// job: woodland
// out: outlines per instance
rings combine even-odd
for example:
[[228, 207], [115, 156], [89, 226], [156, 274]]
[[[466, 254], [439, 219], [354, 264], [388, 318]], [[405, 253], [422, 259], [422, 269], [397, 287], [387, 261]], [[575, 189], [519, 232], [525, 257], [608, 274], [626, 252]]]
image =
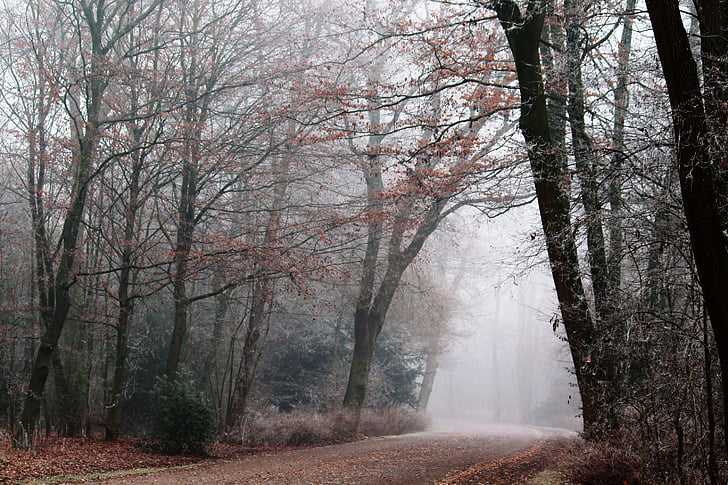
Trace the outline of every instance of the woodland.
[[[0, 427], [13, 447], [28, 450], [48, 435], [120, 437], [162, 434], [162, 447], [196, 452], [215, 438], [255, 439], [255, 415], [305, 410], [334, 415], [337, 436], [356, 434], [370, 409], [426, 411], [441, 357], [459, 336], [450, 318], [461, 288], [491, 268], [469, 266], [461, 241], [469, 226], [523, 206], [537, 205], [541, 223], [530, 236], [525, 264], [547, 265], [558, 305], [549, 324], [570, 355], [586, 441], [621, 444], [656, 483], [724, 483], [728, 470], [728, 309], [723, 278], [728, 276], [728, 0], [5, 0], [0, 11]], [[169, 436], [183, 427], [195, 437]]]

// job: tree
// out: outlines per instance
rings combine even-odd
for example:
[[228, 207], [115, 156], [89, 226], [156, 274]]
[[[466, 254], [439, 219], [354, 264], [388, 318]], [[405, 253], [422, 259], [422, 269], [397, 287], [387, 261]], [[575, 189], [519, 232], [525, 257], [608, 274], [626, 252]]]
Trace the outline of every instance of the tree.
[[554, 145], [550, 128], [539, 51], [539, 46], [546, 13], [539, 3], [530, 1], [528, 9], [524, 15], [515, 1], [495, 1], [494, 6], [499, 20], [506, 34], [515, 63], [521, 97], [520, 128], [527, 146], [551, 268], [561, 312], [574, 364], [583, 406], [584, 432], [588, 435], [598, 432], [605, 414], [598, 406], [599, 386], [598, 379], [590, 365], [594, 349], [595, 329], [580, 275], [576, 244], [571, 228], [570, 213], [570, 202], [567, 187], [568, 179], [558, 147]]
[[[523, 196], [518, 193], [498, 192], [488, 184], [498, 187], [500, 172], [513, 168], [506, 162], [488, 159], [497, 140], [511, 129], [508, 119], [495, 116], [511, 104], [507, 96], [489, 98], [487, 87], [498, 80], [496, 73], [487, 67], [478, 72], [487, 78], [475, 87], [468, 85], [472, 69], [450, 53], [446, 38], [430, 39], [423, 33], [423, 52], [415, 51], [413, 63], [425, 63], [425, 71], [413, 92], [390, 94], [393, 90], [391, 79], [385, 79], [388, 60], [387, 38], [405, 35], [395, 30], [366, 52], [374, 58], [374, 64], [367, 74], [365, 94], [361, 110], [367, 115], [366, 149], [360, 152], [366, 185], [366, 214], [367, 235], [354, 319], [354, 346], [344, 406], [354, 410], [355, 420], [365, 401], [369, 370], [377, 339], [385, 324], [389, 308], [398, 290], [404, 273], [416, 259], [442, 221], [462, 207], [475, 206], [486, 212], [488, 206], [506, 208]], [[388, 185], [384, 176], [392, 159], [391, 152], [403, 158], [398, 163], [406, 169]], [[484, 36], [490, 42], [473, 51], [463, 45], [462, 50], [476, 58], [492, 56], [493, 38]], [[416, 133], [416, 143], [411, 147], [398, 139], [388, 141], [403, 132]], [[447, 109], [459, 95], [468, 100], [454, 116]], [[481, 132], [490, 120], [498, 127], [487, 137], [481, 136]], [[430, 26], [422, 26], [420, 33], [439, 30]], [[426, 99], [416, 110], [410, 104]]]
[[90, 185], [97, 172], [103, 169], [108, 160], [95, 165], [96, 152], [104, 121], [104, 95], [108, 87], [109, 53], [117, 42], [129, 33], [132, 28], [152, 13], [161, 2], [153, 2], [141, 9], [134, 16], [126, 17], [127, 10], [112, 10], [108, 16], [104, 2], [81, 3], [66, 6], [57, 13], [83, 26], [89, 34], [90, 44], [79, 53], [89, 71], [83, 74], [80, 80], [84, 89], [84, 102], [75, 97], [70, 87], [66, 93], [66, 107], [73, 114], [78, 106], [84, 107], [81, 117], [73, 118], [73, 132], [78, 144], [72, 158], [74, 163], [74, 178], [68, 207], [61, 231], [62, 248], [53, 283], [47, 288], [46, 305], [44, 312], [45, 328], [35, 358], [21, 418], [22, 423], [15, 437], [15, 442], [18, 446], [27, 447], [32, 443], [34, 427], [40, 411], [40, 404], [52, 359], [71, 306], [70, 290], [76, 279], [75, 259], [78, 253], [78, 240]]
[[[728, 249], [723, 232], [725, 225], [725, 170], [721, 153], [725, 138], [728, 116], [723, 104], [728, 98], [728, 65], [724, 60], [728, 39], [728, 3], [715, 1], [701, 1], [696, 3], [701, 35], [702, 82], [683, 20], [678, 0], [659, 1], [647, 0], [647, 6], [671, 104], [675, 145], [682, 199], [697, 274], [702, 288], [706, 306], [717, 345], [722, 377], [724, 426], [728, 426], [728, 352], [728, 302], [723, 296], [723, 280], [728, 271]], [[728, 433], [725, 444], [728, 448]]]

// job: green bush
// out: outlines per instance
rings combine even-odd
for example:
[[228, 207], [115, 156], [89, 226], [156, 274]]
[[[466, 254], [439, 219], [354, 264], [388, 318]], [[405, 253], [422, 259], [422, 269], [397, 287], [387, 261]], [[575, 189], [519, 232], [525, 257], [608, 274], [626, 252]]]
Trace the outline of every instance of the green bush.
[[162, 451], [174, 454], [185, 452], [205, 454], [207, 445], [214, 438], [215, 426], [215, 417], [213, 409], [203, 395], [195, 389], [194, 385], [190, 379], [181, 376], [173, 381], [164, 378], [160, 379], [157, 386], [157, 395], [159, 404], [157, 426], [155, 437]]

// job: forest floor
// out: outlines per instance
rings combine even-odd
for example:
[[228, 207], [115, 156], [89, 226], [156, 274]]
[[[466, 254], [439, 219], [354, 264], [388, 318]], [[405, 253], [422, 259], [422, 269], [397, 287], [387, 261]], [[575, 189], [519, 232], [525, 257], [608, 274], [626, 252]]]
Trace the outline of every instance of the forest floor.
[[172, 457], [143, 452], [131, 442], [109, 444], [71, 440], [64, 443], [53, 443], [31, 455], [3, 450], [0, 454], [0, 482], [33, 484], [54, 483], [103, 483], [109, 485], [144, 484], [338, 484], [387, 484], [416, 485], [438, 483], [449, 485], [465, 485], [485, 483], [495, 485], [523, 483], [549, 485], [562, 483], [545, 471], [553, 465], [562, 448], [573, 447], [576, 442], [573, 433], [542, 428], [493, 426], [454, 432], [434, 431], [391, 437], [370, 438], [355, 442], [311, 448], [280, 450], [257, 450], [252, 456], [249, 451], [224, 447], [212, 450], [213, 458], [205, 459], [190, 456]]

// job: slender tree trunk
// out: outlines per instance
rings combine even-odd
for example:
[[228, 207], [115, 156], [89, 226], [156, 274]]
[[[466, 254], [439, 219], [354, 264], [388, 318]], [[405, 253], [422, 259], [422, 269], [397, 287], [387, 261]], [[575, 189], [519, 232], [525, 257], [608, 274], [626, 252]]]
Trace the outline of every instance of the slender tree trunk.
[[607, 264], [608, 268], [610, 295], [609, 294], [610, 306], [614, 307], [619, 296], [619, 289], [621, 282], [621, 263], [624, 241], [622, 222], [623, 202], [622, 198], [623, 166], [626, 157], [625, 134], [625, 122], [629, 105], [628, 70], [631, 50], [633, 31], [633, 18], [636, 4], [636, 0], [627, 0], [623, 20], [623, 26], [621, 38], [618, 50], [618, 61], [616, 77], [616, 86], [614, 94], [614, 118], [612, 139], [613, 153], [610, 159], [610, 176], [608, 188], [608, 198], [610, 206], [609, 229], [610, 244]]
[[708, 474], [711, 485], [718, 485], [719, 481], [719, 476], [715, 450], [715, 425], [713, 393], [712, 360], [707, 313], [704, 304], [702, 310], [704, 361], [705, 387], [705, 396], [708, 425]]
[[564, 6], [568, 20], [566, 29], [567, 35], [568, 104], [569, 122], [571, 130], [574, 158], [580, 182], [580, 195], [585, 214], [585, 221], [587, 237], [587, 250], [594, 296], [597, 321], [609, 319], [608, 298], [608, 278], [604, 237], [602, 225], [601, 207], [597, 169], [594, 159], [594, 151], [591, 139], [586, 130], [585, 113], [585, 100], [581, 66], [585, 41], [581, 35], [584, 30], [583, 19], [584, 13], [580, 8], [579, 0], [565, 0]]
[[[403, 241], [405, 229], [414, 215], [414, 200], [410, 196], [398, 202], [389, 240], [386, 266], [382, 280], [375, 294], [374, 287], [383, 230], [383, 222], [380, 214], [384, 207], [381, 195], [384, 188], [381, 161], [376, 155], [384, 136], [375, 132], [380, 129], [381, 114], [374, 99], [369, 100], [369, 125], [374, 132], [369, 137], [367, 164], [364, 176], [367, 184], [367, 211], [370, 217], [367, 234], [367, 242], [354, 318], [354, 347], [345, 397], [343, 403], [353, 414], [348, 432], [355, 433], [358, 427], [361, 409], [365, 402], [369, 374], [377, 338], [386, 320], [387, 313], [405, 270], [417, 256], [429, 236], [433, 233], [441, 219], [441, 214], [448, 200], [446, 194], [432, 202], [409, 243], [403, 249]], [[416, 163], [415, 169], [427, 168], [432, 161], [430, 157], [422, 157]], [[439, 96], [433, 100], [433, 114], [436, 118], [440, 114]], [[430, 142], [433, 135], [433, 129], [426, 129], [422, 140]], [[376, 86], [379, 74], [377, 70], [370, 81], [371, 86]]]
[[232, 402], [227, 411], [226, 426], [230, 430], [236, 423], [236, 419], [242, 419], [246, 413], [249, 399], [252, 393], [257, 367], [262, 353], [261, 345], [269, 330], [270, 314], [272, 299], [272, 283], [267, 280], [257, 280], [254, 284], [250, 314], [247, 324], [246, 329], [236, 383], [233, 393]]
[[[367, 212], [371, 215], [367, 227], [367, 241], [362, 268], [362, 275], [359, 286], [359, 291], [354, 318], [354, 346], [347, 387], [343, 403], [345, 407], [354, 409], [357, 416], [365, 400], [368, 377], [375, 336], [372, 335], [378, 323], [370, 324], [370, 307], [373, 295], [377, 264], [383, 233], [383, 223], [377, 213], [383, 209], [383, 202], [380, 196], [383, 189], [382, 173], [379, 159], [371, 153], [368, 157], [368, 167], [365, 173], [365, 178], [367, 185]], [[378, 146], [381, 140], [370, 138], [370, 153]], [[370, 111], [370, 118], [375, 117], [370, 124], [378, 122], [378, 112]]]
[[[447, 201], [447, 197], [433, 202], [429, 210], [420, 224], [410, 242], [404, 249], [401, 248], [405, 222], [411, 215], [411, 207], [407, 203], [401, 208], [394, 224], [394, 229], [390, 238], [386, 271], [370, 305], [364, 306], [366, 300], [360, 299], [355, 315], [355, 342], [344, 405], [353, 412], [352, 432], [356, 431], [362, 406], [365, 402], [368, 378], [377, 339], [384, 325], [388, 311], [398, 288], [403, 274], [406, 269], [418, 255], [427, 239], [437, 227], [443, 209]], [[366, 289], [365, 280], [360, 288]]]
[[119, 275], [119, 312], [117, 320], [114, 368], [110, 396], [110, 400], [107, 404], [106, 429], [105, 438], [108, 442], [118, 438], [121, 422], [121, 405], [123, 390], [127, 376], [127, 364], [129, 325], [132, 317], [134, 308], [132, 295], [130, 295], [130, 288], [132, 272], [131, 267], [134, 257], [132, 242], [136, 239], [137, 217], [139, 206], [140, 179], [143, 163], [143, 155], [138, 149], [141, 133], [135, 126], [135, 143], [137, 150], [134, 154], [134, 160], [129, 188], [129, 196], [126, 209], [123, 235], [125, 243], [120, 260], [121, 269]]
[[172, 379], [176, 378], [180, 363], [187, 333], [189, 305], [187, 286], [189, 259], [196, 224], [195, 205], [198, 194], [198, 179], [199, 171], [198, 162], [200, 158], [199, 148], [199, 132], [194, 129], [201, 130], [204, 117], [198, 113], [197, 105], [191, 99], [187, 109], [186, 122], [192, 127], [188, 132], [188, 138], [185, 142], [185, 157], [182, 168], [182, 180], [177, 218], [177, 231], [174, 260], [175, 264], [175, 272], [172, 283], [174, 304], [173, 315], [174, 325], [167, 358], [166, 375]]
[[439, 349], [432, 345], [427, 352], [425, 367], [422, 384], [421, 385], [418, 400], [418, 409], [422, 411], [427, 409], [432, 392], [439, 364]]
[[191, 248], [194, 229], [194, 203], [196, 199], [197, 187], [197, 170], [192, 161], [185, 160], [183, 170], [183, 178], [178, 213], [177, 238], [175, 252], [175, 273], [173, 279], [173, 290], [174, 310], [173, 315], [174, 325], [168, 355], [166, 370], [166, 375], [172, 379], [176, 378], [181, 359], [187, 331], [189, 302], [187, 292], [187, 279], [188, 259]]
[[[215, 296], [215, 308], [213, 322], [213, 331], [210, 339], [209, 348], [202, 375], [212, 386], [212, 374], [218, 370], [218, 353], [222, 339], [222, 335], [226, 317], [230, 306], [230, 294], [226, 291], [222, 291]], [[213, 277], [213, 287], [215, 291], [221, 289], [224, 284], [222, 270], [220, 267], [215, 273]]]

